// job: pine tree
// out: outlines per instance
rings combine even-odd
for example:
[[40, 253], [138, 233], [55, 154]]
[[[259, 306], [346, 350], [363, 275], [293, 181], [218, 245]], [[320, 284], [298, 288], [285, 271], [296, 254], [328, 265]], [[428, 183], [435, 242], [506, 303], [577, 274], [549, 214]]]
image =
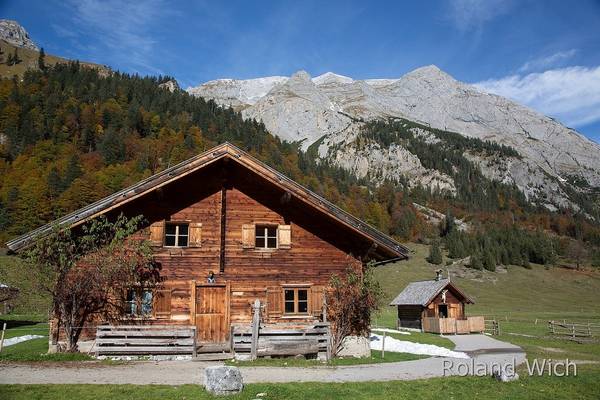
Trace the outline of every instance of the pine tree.
[[12, 56], [12, 60], [13, 64], [18, 64], [22, 61], [19, 57], [18, 52], [18, 48], [15, 48], [13, 58]]
[[491, 248], [487, 248], [484, 253], [483, 262], [483, 268], [492, 272], [496, 270], [496, 261], [492, 251]]
[[40, 50], [38, 58], [38, 68], [43, 71], [45, 71], [47, 67], [45, 63], [45, 52], [43, 46]]
[[442, 263], [443, 262], [442, 255], [438, 241], [434, 241], [430, 248], [429, 256], [427, 257], [427, 261], [432, 264], [438, 265]]
[[70, 158], [65, 172], [64, 183], [64, 187], [65, 189], [69, 187], [75, 179], [79, 178], [82, 174], [82, 170], [79, 164], [79, 159], [75, 153]]
[[475, 253], [471, 255], [470, 262], [470, 268], [481, 270], [483, 269], [483, 266], [480, 257], [478, 253]]
[[63, 190], [63, 183], [58, 170], [56, 167], [52, 167], [49, 173], [47, 178], [48, 192], [51, 198], [56, 198]]
[[446, 236], [450, 234], [455, 231], [456, 228], [455, 219], [452, 214], [450, 210], [448, 210], [445, 216], [444, 220], [441, 225], [441, 233], [440, 231], [441, 236]]

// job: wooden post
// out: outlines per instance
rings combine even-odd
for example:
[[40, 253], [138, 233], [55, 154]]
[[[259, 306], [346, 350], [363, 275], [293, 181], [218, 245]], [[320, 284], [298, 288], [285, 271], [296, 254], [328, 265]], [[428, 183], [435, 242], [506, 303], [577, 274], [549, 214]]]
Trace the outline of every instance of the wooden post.
[[251, 346], [251, 360], [255, 360], [257, 357], [258, 338], [259, 334], [260, 316], [260, 301], [256, 298], [253, 307], [252, 333]]
[[323, 318], [323, 322], [327, 322], [327, 298], [325, 294], [325, 288], [323, 291], [323, 300], [322, 311], [323, 315], [322, 320]]
[[196, 280], [191, 280], [190, 283], [190, 315], [190, 321], [195, 327], [196, 323]]
[[331, 360], [332, 356], [332, 340], [331, 327], [329, 326], [327, 326], [327, 339], [326, 343], [327, 343], [326, 351], [326, 355], [327, 361]]
[[235, 350], [234, 333], [234, 327], [232, 326], [230, 326], [230, 352], [234, 357], [235, 355]]
[[193, 358], [196, 358], [197, 356], [197, 331], [196, 333], [197, 327], [195, 326], [194, 325], [192, 330], [193, 334], [193, 350], [192, 354]]
[[385, 357], [385, 345], [386, 333], [384, 330], [383, 334], [382, 347], [382, 359], [386, 358]]
[[575, 325], [573, 322], [572, 327], [572, 337], [575, 338]]
[[1, 336], [0, 341], [0, 352], [2, 351], [3, 347], [4, 340], [6, 327], [7, 327], [7, 323], [5, 322], [4, 322]]

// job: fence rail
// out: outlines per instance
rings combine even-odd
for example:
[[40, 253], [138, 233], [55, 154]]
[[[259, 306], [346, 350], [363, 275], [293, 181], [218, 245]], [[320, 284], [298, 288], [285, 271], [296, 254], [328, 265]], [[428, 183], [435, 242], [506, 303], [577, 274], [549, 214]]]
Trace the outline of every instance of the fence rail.
[[191, 354], [196, 357], [196, 327], [192, 326], [148, 325], [120, 325], [115, 326], [111, 325], [102, 325], [97, 327], [95, 346], [96, 356], [103, 355], [178, 354]]
[[496, 320], [487, 320], [486, 318], [485, 323], [485, 332], [490, 334], [496, 336], [500, 334], [500, 325], [498, 321]]
[[600, 324], [594, 323], [582, 323], [562, 321], [556, 321], [552, 320], [548, 322], [548, 329], [552, 335], [564, 335], [569, 336], [573, 338], [578, 337], [600, 337]]

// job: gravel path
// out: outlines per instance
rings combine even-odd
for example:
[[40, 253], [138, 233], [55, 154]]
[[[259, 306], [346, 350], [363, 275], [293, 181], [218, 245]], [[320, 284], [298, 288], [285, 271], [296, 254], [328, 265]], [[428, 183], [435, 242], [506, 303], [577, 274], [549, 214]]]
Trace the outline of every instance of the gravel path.
[[[525, 361], [525, 355], [519, 347], [481, 335], [467, 335], [465, 336], [446, 336], [457, 345], [456, 351], [463, 351], [473, 355], [472, 359], [459, 359], [443, 357], [435, 357], [412, 361], [352, 366], [302, 368], [288, 367], [282, 368], [266, 367], [241, 367], [245, 383], [266, 382], [332, 382], [409, 380], [460, 374], [472, 370], [473, 364], [491, 366], [492, 364], [521, 363]], [[28, 364], [0, 363], [0, 384], [35, 384], [54, 383], [75, 384], [79, 383], [96, 384], [165, 384], [172, 385], [202, 383], [203, 379], [203, 371], [206, 366], [220, 364], [214, 363], [183, 361], [167, 361], [155, 362], [146, 361], [114, 365], [90, 362], [68, 363], [46, 363]]]

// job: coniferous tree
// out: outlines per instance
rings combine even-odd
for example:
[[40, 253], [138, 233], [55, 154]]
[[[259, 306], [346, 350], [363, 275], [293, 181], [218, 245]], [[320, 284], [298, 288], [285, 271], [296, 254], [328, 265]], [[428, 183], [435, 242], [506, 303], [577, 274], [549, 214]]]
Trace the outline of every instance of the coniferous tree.
[[470, 268], [481, 270], [483, 269], [483, 266], [480, 257], [479, 253], [475, 253], [471, 255], [470, 262]]
[[43, 46], [40, 50], [38, 57], [38, 67], [41, 71], [45, 71], [46, 70], [45, 57], [45, 52]]
[[75, 153], [70, 158], [65, 172], [64, 183], [65, 188], [69, 187], [74, 180], [82, 176], [82, 171], [81, 167], [79, 163], [79, 159]]
[[22, 60], [19, 57], [18, 52], [18, 48], [15, 47], [14, 52], [12, 59], [13, 65], [15, 64], [19, 64]]
[[493, 252], [491, 248], [487, 248], [484, 253], [483, 260], [482, 259], [483, 268], [487, 270], [492, 272], [496, 270], [496, 261], [494, 257]]
[[432, 264], [438, 265], [442, 263], [443, 259], [442, 255], [438, 241], [434, 241], [430, 248], [429, 256], [427, 257], [427, 261]]
[[58, 170], [56, 167], [52, 167], [48, 175], [47, 179], [48, 191], [51, 198], [55, 198], [62, 192], [64, 188], [62, 180]]

